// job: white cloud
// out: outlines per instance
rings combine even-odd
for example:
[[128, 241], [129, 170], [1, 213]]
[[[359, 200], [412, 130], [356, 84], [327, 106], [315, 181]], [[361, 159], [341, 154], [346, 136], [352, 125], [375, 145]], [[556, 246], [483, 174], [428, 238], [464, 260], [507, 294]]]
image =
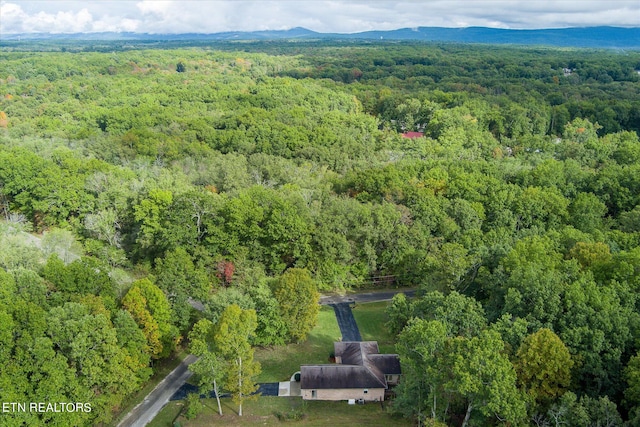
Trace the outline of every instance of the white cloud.
[[159, 0], [144, 0], [137, 3], [136, 6], [143, 14], [155, 14], [163, 16], [165, 15], [167, 11], [171, 9], [175, 4], [174, 2], [166, 0], [165, 1]]
[[63, 33], [74, 33], [92, 31], [93, 18], [89, 10], [85, 8], [76, 12], [68, 11], [59, 11], [54, 14], [47, 13], [42, 11], [35, 14], [28, 14], [18, 5], [10, 3], [0, 5], [0, 14], [2, 17], [2, 32], [40, 32]]
[[640, 25], [640, 2], [636, 0], [608, 1], [578, 0], [417, 0], [391, 1], [335, 0], [281, 1], [253, 0], [181, 1], [143, 0], [121, 1], [107, 0], [77, 1], [8, 0], [0, 2], [0, 33], [57, 32], [135, 31], [157, 33], [242, 31], [303, 27], [322, 32], [356, 32], [376, 29], [385, 30], [423, 26], [442, 26], [446, 27], [483, 26], [502, 28], [538, 28], [603, 25], [636, 26]]

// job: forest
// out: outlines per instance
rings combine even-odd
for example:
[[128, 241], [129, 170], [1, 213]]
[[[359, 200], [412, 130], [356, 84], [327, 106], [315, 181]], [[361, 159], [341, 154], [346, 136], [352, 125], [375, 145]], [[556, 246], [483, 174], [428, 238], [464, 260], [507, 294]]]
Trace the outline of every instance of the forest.
[[[156, 45], [114, 42], [37, 45], [28, 49], [6, 41], [0, 47], [0, 359], [0, 402], [91, 402], [91, 411], [1, 413], [0, 426], [62, 426], [107, 425], [127, 399], [148, 381], [160, 361], [185, 348], [228, 374], [201, 382], [204, 391], [220, 386], [242, 401], [259, 366], [250, 364], [253, 349], [302, 341], [315, 323], [317, 292], [343, 292], [383, 285], [418, 288], [418, 297], [396, 296], [386, 309], [404, 374], [388, 411], [430, 426], [640, 426], [640, 52], [404, 42], [267, 41]], [[245, 354], [248, 368], [240, 374], [229, 360]], [[239, 375], [246, 376], [246, 391], [232, 389]], [[233, 336], [250, 337], [248, 342], [234, 342]]]

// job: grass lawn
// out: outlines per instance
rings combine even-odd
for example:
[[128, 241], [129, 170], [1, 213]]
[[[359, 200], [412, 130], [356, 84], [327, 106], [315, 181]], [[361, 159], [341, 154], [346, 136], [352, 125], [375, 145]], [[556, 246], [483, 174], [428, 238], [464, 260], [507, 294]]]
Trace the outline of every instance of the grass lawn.
[[[363, 405], [349, 405], [345, 402], [325, 402], [321, 401], [305, 402], [301, 398], [273, 397], [261, 397], [256, 400], [243, 404], [243, 417], [237, 416], [237, 408], [230, 399], [222, 399], [223, 413], [222, 417], [217, 414], [217, 407], [215, 399], [208, 399], [203, 401], [205, 409], [198, 417], [192, 420], [187, 420], [181, 416], [178, 420], [182, 427], [226, 426], [244, 426], [251, 425], [272, 426], [281, 425], [283, 421], [278, 420], [277, 413], [290, 417], [287, 424], [297, 424], [307, 426], [354, 426], [358, 425], [411, 426], [411, 421], [390, 416], [378, 403], [370, 403]], [[181, 403], [171, 401], [149, 425], [149, 427], [171, 427], [173, 421], [181, 408]]]
[[128, 413], [150, 393], [157, 385], [161, 381], [174, 369], [175, 369], [188, 354], [186, 350], [180, 349], [174, 357], [157, 362], [154, 370], [154, 374], [148, 382], [137, 392], [133, 395], [127, 398], [121, 407], [119, 412], [114, 416], [114, 420], [106, 425], [109, 427], [113, 427], [117, 425], [121, 418], [125, 416]]
[[259, 361], [262, 367], [262, 372], [257, 378], [257, 382], [276, 382], [289, 380], [292, 374], [299, 370], [301, 364], [329, 363], [328, 358], [333, 349], [333, 343], [339, 339], [341, 335], [332, 307], [323, 306], [320, 310], [316, 327], [310, 332], [305, 342], [294, 344], [264, 348], [256, 348], [254, 360]]
[[380, 353], [385, 354], [393, 354], [396, 352], [394, 346], [396, 337], [391, 334], [385, 324], [388, 320], [385, 310], [389, 302], [385, 301], [382, 302], [358, 303], [352, 310], [353, 314], [359, 329], [361, 336], [364, 341], [377, 341], [379, 346]]
[[[171, 401], [166, 405], [165, 405], [152, 421], [146, 426], [151, 427], [173, 427], [173, 423], [176, 418], [180, 412], [183, 408], [185, 401]], [[208, 415], [212, 413], [208, 407], [205, 407], [205, 411]], [[204, 401], [206, 405], [210, 406], [210, 402]], [[215, 398], [214, 403], [215, 405]]]

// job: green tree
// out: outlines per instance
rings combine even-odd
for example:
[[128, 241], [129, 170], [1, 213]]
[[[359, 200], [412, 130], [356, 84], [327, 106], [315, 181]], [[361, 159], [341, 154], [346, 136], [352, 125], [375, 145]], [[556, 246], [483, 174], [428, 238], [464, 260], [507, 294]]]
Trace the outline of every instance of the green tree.
[[137, 374], [141, 382], [146, 382], [152, 373], [150, 367], [151, 357], [147, 349], [147, 340], [142, 330], [139, 328], [131, 314], [125, 310], [118, 310], [113, 316], [113, 325], [116, 330], [118, 345], [127, 351], [134, 364], [138, 369]]
[[546, 403], [554, 400], [563, 394], [570, 385], [573, 362], [568, 349], [557, 335], [547, 328], [543, 328], [525, 338], [517, 352], [515, 366], [519, 382], [526, 391], [538, 402]]
[[587, 233], [591, 233], [602, 228], [603, 219], [607, 212], [606, 205], [591, 193], [579, 193], [571, 203], [569, 207], [570, 221], [576, 228]]
[[213, 338], [215, 351], [224, 361], [224, 389], [231, 393], [233, 401], [239, 406], [238, 416], [242, 416], [242, 403], [249, 398], [257, 389], [254, 378], [260, 371], [260, 364], [253, 360], [254, 352], [249, 341], [255, 333], [257, 322], [255, 310], [244, 310], [233, 303], [225, 309], [220, 318], [213, 328]]
[[74, 373], [80, 386], [84, 389], [78, 397], [87, 393], [92, 396], [91, 401], [96, 407], [96, 422], [108, 421], [111, 417], [111, 408], [119, 404], [126, 395], [136, 389], [140, 382], [137, 372], [140, 368], [118, 344], [117, 332], [108, 317], [103, 314], [92, 315], [85, 305], [67, 302], [64, 306], [52, 308], [47, 317], [47, 338], [51, 340], [49, 344], [67, 359], [67, 364]]
[[187, 298], [193, 298], [199, 301], [204, 301], [208, 297], [212, 287], [211, 280], [205, 270], [194, 264], [193, 259], [184, 248], [180, 247], [173, 250], [167, 251], [164, 257], [156, 259], [155, 271], [158, 287], [162, 289], [168, 297], [175, 318], [175, 322], [181, 332], [188, 330], [192, 309]]
[[221, 355], [215, 353], [214, 339], [213, 335], [214, 329], [214, 324], [210, 321], [206, 319], [202, 319], [193, 326], [192, 330], [189, 334], [189, 351], [200, 358], [189, 366], [189, 370], [196, 375], [198, 388], [200, 394], [208, 395], [212, 390], [215, 394], [218, 406], [219, 415], [222, 415], [222, 408], [220, 402], [220, 393], [218, 389], [218, 382], [223, 380], [224, 370], [224, 361]]
[[392, 334], [397, 335], [403, 330], [409, 320], [412, 316], [412, 311], [409, 302], [404, 293], [399, 293], [394, 295], [391, 302], [385, 310], [388, 318], [387, 326]]
[[308, 271], [304, 269], [293, 268], [288, 270], [281, 276], [273, 282], [272, 286], [273, 294], [279, 305], [282, 317], [286, 323], [289, 337], [294, 341], [299, 342], [305, 339], [308, 332], [316, 325], [319, 308], [319, 294], [315, 283]]
[[627, 386], [624, 392], [625, 401], [630, 411], [636, 414], [636, 416], [640, 416], [640, 350], [632, 357], [631, 357], [624, 371], [624, 378], [627, 384]]
[[467, 426], [474, 410], [485, 417], [495, 416], [500, 420], [515, 423], [522, 422], [526, 413], [524, 399], [516, 387], [516, 374], [513, 366], [504, 352], [504, 343], [497, 332], [484, 330], [477, 336], [471, 338], [447, 336], [447, 324], [441, 321], [428, 321], [420, 319], [411, 319], [401, 334], [396, 347], [402, 363], [406, 380], [397, 387], [399, 409], [406, 414], [421, 417], [422, 412], [426, 410], [434, 420], [446, 420], [454, 414], [448, 413], [452, 407], [464, 406], [464, 415], [458, 414], [464, 420], [462, 425]]
[[129, 290], [122, 300], [123, 307], [131, 314], [143, 331], [147, 339], [150, 352], [154, 358], [160, 358], [165, 357], [173, 351], [178, 335], [177, 327], [173, 326], [171, 309], [166, 296], [159, 288], [148, 279], [142, 279], [133, 283]]
[[445, 348], [445, 343], [447, 339], [445, 324], [439, 321], [428, 321], [414, 318], [410, 320], [398, 337], [396, 349], [399, 355], [403, 371], [403, 380], [397, 388], [397, 398], [393, 405], [407, 416], [415, 416], [422, 422], [423, 412], [428, 413], [433, 420], [444, 420], [450, 400], [448, 394], [444, 388], [444, 383], [447, 378], [447, 373], [442, 370], [442, 359], [446, 357]]
[[149, 191], [147, 197], [141, 200], [138, 204], [134, 206], [134, 217], [139, 225], [139, 230], [137, 242], [141, 249], [157, 253], [164, 249], [167, 243], [160, 241], [159, 236], [164, 227], [163, 219], [172, 202], [173, 196], [172, 192], [167, 190], [154, 189]]
[[411, 305], [410, 317], [416, 317], [431, 320], [437, 320], [443, 322], [447, 329], [447, 335], [451, 337], [460, 336], [469, 338], [478, 335], [487, 325], [487, 321], [481, 304], [472, 297], [466, 296], [454, 291], [447, 295], [437, 291], [428, 293], [422, 297], [415, 300]]
[[477, 337], [467, 339], [460, 337], [453, 339], [451, 351], [449, 358], [451, 376], [445, 387], [465, 398], [467, 407], [462, 426], [468, 425], [472, 411], [476, 409], [486, 417], [495, 416], [502, 420], [514, 423], [522, 422], [526, 413], [524, 401], [516, 387], [516, 374], [513, 366], [504, 353], [504, 343], [496, 332], [485, 330]]
[[462, 245], [458, 243], [451, 243], [447, 242], [438, 246], [426, 259], [426, 271], [427, 275], [423, 287], [427, 290], [436, 290], [444, 292], [455, 291], [464, 292], [468, 286], [468, 282], [467, 278], [474, 269], [478, 267], [478, 258], [472, 254]]

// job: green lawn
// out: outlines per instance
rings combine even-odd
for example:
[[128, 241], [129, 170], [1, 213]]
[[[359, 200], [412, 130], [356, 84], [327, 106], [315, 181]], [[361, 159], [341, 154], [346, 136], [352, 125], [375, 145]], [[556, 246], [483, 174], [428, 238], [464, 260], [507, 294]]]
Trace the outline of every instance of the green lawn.
[[[273, 397], [261, 397], [256, 400], [244, 404], [242, 417], [237, 416], [237, 408], [230, 399], [222, 399], [223, 413], [222, 417], [217, 414], [217, 408], [215, 399], [204, 400], [205, 409], [198, 417], [192, 420], [187, 420], [182, 416], [177, 419], [182, 427], [227, 426], [244, 426], [251, 425], [274, 426], [283, 424], [276, 415], [277, 413], [289, 417], [287, 424], [310, 426], [346, 426], [350, 425], [395, 426], [412, 426], [411, 421], [391, 416], [383, 409], [379, 403], [370, 403], [363, 405], [349, 405], [345, 402], [327, 402], [321, 401], [305, 402], [301, 398]], [[180, 402], [170, 402], [149, 425], [149, 427], [172, 427], [172, 423], [182, 407]]]
[[381, 353], [395, 353], [395, 337], [389, 331], [385, 324], [388, 319], [385, 310], [389, 302], [383, 301], [384, 302], [361, 303], [357, 303], [352, 311], [362, 337], [363, 341], [377, 341]]
[[275, 382], [288, 380], [292, 374], [299, 370], [301, 364], [309, 364], [328, 363], [328, 358], [333, 349], [333, 343], [339, 339], [341, 335], [332, 307], [323, 306], [320, 310], [316, 327], [310, 332], [305, 342], [283, 346], [264, 348], [257, 348], [255, 352], [255, 360], [261, 362], [262, 370], [256, 382]]

